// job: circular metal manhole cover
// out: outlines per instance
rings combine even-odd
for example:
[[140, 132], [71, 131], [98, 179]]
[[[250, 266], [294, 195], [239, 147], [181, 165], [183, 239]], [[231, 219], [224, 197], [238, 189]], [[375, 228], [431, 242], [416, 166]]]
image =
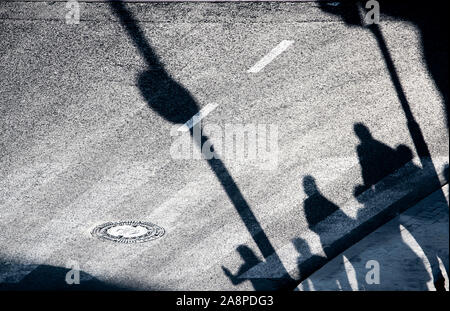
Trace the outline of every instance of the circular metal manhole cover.
[[152, 223], [147, 222], [135, 221], [123, 221], [121, 222], [109, 222], [98, 226], [93, 229], [92, 235], [101, 239], [106, 240], [122, 243], [134, 243], [145, 242], [153, 240], [162, 237], [166, 231], [162, 228]]

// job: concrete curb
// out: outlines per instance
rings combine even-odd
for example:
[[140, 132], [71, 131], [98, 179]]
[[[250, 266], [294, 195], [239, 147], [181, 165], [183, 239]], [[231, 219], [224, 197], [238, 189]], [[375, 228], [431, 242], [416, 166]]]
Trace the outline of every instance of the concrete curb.
[[365, 290], [432, 290], [448, 290], [448, 249], [449, 245], [448, 218], [448, 184], [447, 184], [404, 212], [376, 230], [329, 262], [323, 267], [314, 273], [297, 287], [297, 290], [350, 290], [354, 291]]
[[[239, 277], [248, 279], [257, 278], [278, 279], [281, 284], [281, 279], [286, 279], [286, 288], [294, 289], [290, 280], [294, 279], [298, 284], [338, 255], [398, 215], [448, 183], [443, 172], [438, 173], [439, 181], [435, 179], [434, 167], [443, 168], [448, 162], [448, 158], [442, 157], [434, 159], [422, 159], [425, 165], [420, 171], [414, 163], [410, 162], [393, 174], [386, 177], [376, 185], [376, 191], [369, 189], [356, 198], [349, 201], [339, 210], [311, 229], [320, 236], [322, 246], [317, 247], [303, 243], [294, 247], [291, 243], [277, 249], [277, 253], [290, 277], [283, 275], [283, 270], [274, 258], [269, 257], [267, 261], [252, 268]], [[311, 231], [305, 230], [296, 240], [311, 241]], [[356, 210], [358, 215], [353, 215]]]

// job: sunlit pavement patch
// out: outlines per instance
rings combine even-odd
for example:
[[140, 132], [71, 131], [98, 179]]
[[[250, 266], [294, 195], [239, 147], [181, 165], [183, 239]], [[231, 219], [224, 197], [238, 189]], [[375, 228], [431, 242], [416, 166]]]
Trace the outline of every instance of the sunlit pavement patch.
[[166, 231], [163, 228], [156, 225], [148, 222], [132, 221], [123, 221], [121, 222], [110, 222], [102, 224], [94, 228], [92, 232], [93, 236], [103, 240], [107, 240], [122, 243], [137, 243], [150, 241], [162, 237]]

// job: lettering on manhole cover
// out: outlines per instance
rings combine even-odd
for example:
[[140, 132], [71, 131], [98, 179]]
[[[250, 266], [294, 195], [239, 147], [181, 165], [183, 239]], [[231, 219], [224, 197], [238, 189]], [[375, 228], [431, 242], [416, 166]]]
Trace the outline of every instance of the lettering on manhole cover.
[[122, 243], [136, 243], [145, 242], [149, 241], [154, 240], [163, 236], [166, 231], [161, 227], [149, 222], [133, 221], [123, 221], [121, 222], [109, 222], [98, 226], [93, 229], [91, 233], [95, 237], [99, 238], [103, 240], [107, 240]]

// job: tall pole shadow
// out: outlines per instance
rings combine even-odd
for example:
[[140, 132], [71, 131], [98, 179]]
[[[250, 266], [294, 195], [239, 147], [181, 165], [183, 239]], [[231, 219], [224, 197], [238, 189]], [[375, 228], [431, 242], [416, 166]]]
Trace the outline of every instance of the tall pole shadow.
[[[390, 53], [383, 35], [378, 24], [373, 24], [368, 27], [377, 41], [379, 48], [383, 56], [393, 84], [396, 90], [397, 96], [404, 112], [407, 122], [407, 126], [419, 157], [419, 158], [425, 167], [424, 159], [431, 159], [431, 155], [423, 134], [412, 112], [404, 91], [399, 77]], [[436, 171], [435, 167], [433, 171]]]
[[[386, 67], [388, 71], [399, 101], [406, 119], [407, 127], [423, 169], [427, 169], [430, 177], [430, 182], [429, 189], [434, 189], [426, 195], [429, 195], [438, 189], [440, 198], [445, 200], [445, 195], [442, 190], [438, 172], [431, 156], [430, 150], [427, 144], [419, 124], [413, 114], [405, 93], [399, 76], [385, 39], [379, 25], [375, 23], [367, 26], [364, 25], [360, 13], [361, 1], [357, 0], [347, 2], [340, 10], [332, 9], [324, 3], [320, 5], [323, 10], [340, 15], [346, 24], [361, 27], [366, 27], [371, 33], [375, 39], [385, 62]], [[429, 261], [433, 267], [439, 267], [434, 253], [427, 251], [426, 241], [421, 241], [421, 245], [424, 249], [425, 254]], [[443, 88], [444, 106], [447, 110], [447, 88]], [[443, 277], [439, 270], [437, 271], [438, 279]], [[440, 85], [444, 82], [441, 81], [435, 81]], [[361, 191], [356, 190], [355, 194]], [[388, 5], [386, 1], [384, 5]], [[353, 18], [348, 18], [349, 15]]]
[[[198, 104], [189, 91], [171, 78], [158, 58], [132, 14], [122, 1], [110, 1], [109, 3], [114, 14], [118, 17], [121, 24], [145, 61], [147, 66], [146, 70], [140, 73], [138, 80], [138, 86], [142, 95], [152, 109], [169, 122], [176, 124], [185, 123], [200, 111]], [[215, 174], [261, 253], [266, 260], [270, 256], [286, 277], [287, 283], [291, 283], [291, 279], [288, 275], [274, 248], [231, 175], [222, 161], [214, 151], [214, 147], [210, 146], [213, 157], [205, 157], [210, 168]], [[201, 150], [208, 138], [202, 134], [201, 125], [196, 125], [189, 130], [192, 138]], [[195, 133], [199, 129], [199, 135]]]

